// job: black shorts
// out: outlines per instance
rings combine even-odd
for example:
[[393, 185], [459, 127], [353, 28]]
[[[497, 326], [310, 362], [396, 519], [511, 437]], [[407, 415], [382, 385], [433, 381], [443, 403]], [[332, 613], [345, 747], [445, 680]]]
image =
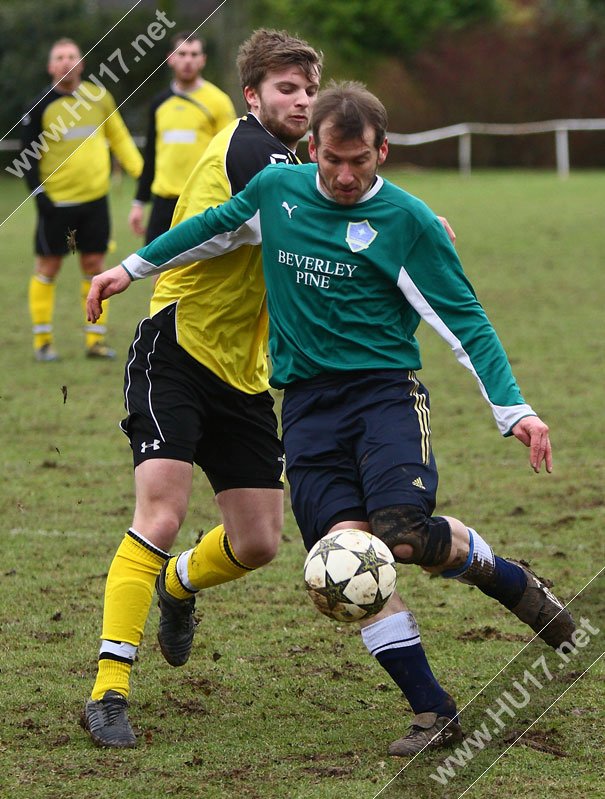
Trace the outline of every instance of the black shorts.
[[105, 196], [93, 201], [71, 206], [56, 206], [49, 215], [39, 215], [35, 236], [35, 254], [42, 256], [63, 256], [74, 250], [84, 253], [106, 253], [110, 232], [108, 198]]
[[400, 370], [377, 370], [328, 375], [301, 382], [285, 389], [282, 411], [283, 436], [293, 512], [308, 550], [338, 521], [367, 521], [371, 512], [394, 505], [405, 504], [420, 506], [429, 516], [435, 508], [438, 474], [431, 447], [428, 393], [412, 372]]
[[198, 464], [203, 469], [216, 493], [231, 488], [283, 488], [283, 450], [277, 431], [277, 420], [273, 411], [273, 398], [268, 391], [253, 395], [247, 394], [227, 384], [193, 358], [165, 333], [159, 331], [151, 319], [145, 319], [139, 325], [126, 363], [124, 392], [127, 415], [120, 426], [130, 439], [135, 465], [152, 458], [164, 458]]
[[177, 202], [178, 198], [165, 198], [154, 195], [153, 197], [151, 210], [145, 236], [145, 243], [148, 244], [160, 235], [170, 229], [172, 218]]

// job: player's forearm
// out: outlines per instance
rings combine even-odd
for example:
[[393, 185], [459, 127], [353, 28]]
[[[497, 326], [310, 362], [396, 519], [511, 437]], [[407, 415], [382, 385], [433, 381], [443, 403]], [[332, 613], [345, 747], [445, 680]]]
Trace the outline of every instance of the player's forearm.
[[447, 342], [459, 362], [473, 374], [483, 396], [490, 406], [498, 428], [502, 435], [510, 435], [511, 428], [524, 416], [534, 415], [534, 411], [525, 401], [513, 375], [508, 358], [496, 333], [457, 262], [452, 260], [449, 269], [446, 261], [435, 259], [435, 253], [427, 248], [422, 254], [422, 258], [409, 258], [405, 268], [400, 271], [398, 285], [410, 303], [421, 317]]
[[[38, 110], [34, 109], [24, 115], [21, 127], [21, 151], [30, 151], [32, 148], [32, 143], [40, 142], [42, 131], [41, 121]], [[25, 169], [23, 173], [28, 187], [33, 192], [40, 184], [39, 162], [36, 157], [29, 159], [29, 168]]]
[[155, 125], [151, 125], [148, 130], [146, 144], [143, 157], [144, 163], [138, 182], [135, 199], [144, 203], [149, 202], [151, 195], [151, 188], [155, 175], [156, 150], [155, 135]]
[[129, 136], [119, 143], [113, 150], [116, 157], [126, 172], [132, 177], [136, 179], [140, 177], [143, 167], [143, 159], [137, 147], [132, 139]]
[[133, 178], [138, 179], [141, 174], [143, 167], [143, 158], [139, 150], [123, 122], [112, 117], [108, 122], [106, 129], [106, 133], [111, 150], [125, 171]]
[[149, 163], [145, 160], [142, 172], [139, 178], [136, 191], [135, 200], [143, 204], [149, 202], [151, 198], [151, 186], [153, 182], [155, 170], [153, 163]]
[[235, 250], [245, 244], [256, 244], [260, 242], [260, 234], [257, 217], [242, 222], [241, 214], [229, 213], [228, 203], [218, 209], [212, 208], [181, 223], [157, 238], [152, 242], [124, 260], [123, 265], [134, 279], [139, 279], [178, 267], [213, 258]]

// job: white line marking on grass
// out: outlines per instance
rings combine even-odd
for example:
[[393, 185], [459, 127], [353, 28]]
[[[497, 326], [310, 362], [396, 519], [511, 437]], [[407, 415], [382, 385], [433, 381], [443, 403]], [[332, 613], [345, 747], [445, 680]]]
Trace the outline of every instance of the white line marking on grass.
[[9, 535], [15, 536], [32, 536], [52, 538], [61, 538], [65, 537], [74, 538], [98, 538], [98, 532], [94, 531], [87, 532], [74, 530], [60, 530], [56, 529], [48, 530], [41, 528], [32, 528], [17, 527], [9, 529]]

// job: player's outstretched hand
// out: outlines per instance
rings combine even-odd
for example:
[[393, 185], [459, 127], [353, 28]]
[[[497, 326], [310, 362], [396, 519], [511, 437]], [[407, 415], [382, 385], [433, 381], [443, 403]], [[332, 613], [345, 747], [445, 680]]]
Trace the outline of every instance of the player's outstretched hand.
[[101, 305], [102, 301], [114, 295], [122, 292], [126, 290], [132, 281], [126, 270], [121, 265], [115, 267], [95, 276], [92, 280], [86, 303], [87, 309], [87, 317], [88, 321], [93, 323], [97, 321], [101, 315], [102, 309]]
[[548, 473], [552, 472], [552, 449], [549, 434], [549, 428], [538, 416], [528, 416], [521, 419], [512, 429], [513, 435], [525, 445], [530, 448], [530, 465], [537, 474], [540, 470], [543, 461]]

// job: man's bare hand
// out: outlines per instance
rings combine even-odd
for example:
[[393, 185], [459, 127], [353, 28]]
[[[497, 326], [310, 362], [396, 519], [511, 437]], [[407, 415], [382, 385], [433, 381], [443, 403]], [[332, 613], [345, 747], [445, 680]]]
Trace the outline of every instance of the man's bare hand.
[[91, 282], [91, 286], [88, 294], [86, 303], [87, 311], [87, 318], [89, 322], [94, 323], [99, 319], [102, 311], [101, 305], [102, 301], [114, 295], [122, 292], [126, 290], [132, 281], [129, 275], [122, 266], [117, 266], [94, 277]]
[[520, 420], [512, 429], [512, 434], [526, 446], [530, 448], [530, 465], [537, 474], [540, 470], [542, 462], [544, 461], [547, 473], [552, 473], [552, 449], [549, 436], [549, 428], [538, 416], [527, 416]]
[[128, 222], [131, 229], [136, 235], [143, 236], [145, 233], [144, 214], [144, 210], [143, 206], [133, 205], [129, 213]]

